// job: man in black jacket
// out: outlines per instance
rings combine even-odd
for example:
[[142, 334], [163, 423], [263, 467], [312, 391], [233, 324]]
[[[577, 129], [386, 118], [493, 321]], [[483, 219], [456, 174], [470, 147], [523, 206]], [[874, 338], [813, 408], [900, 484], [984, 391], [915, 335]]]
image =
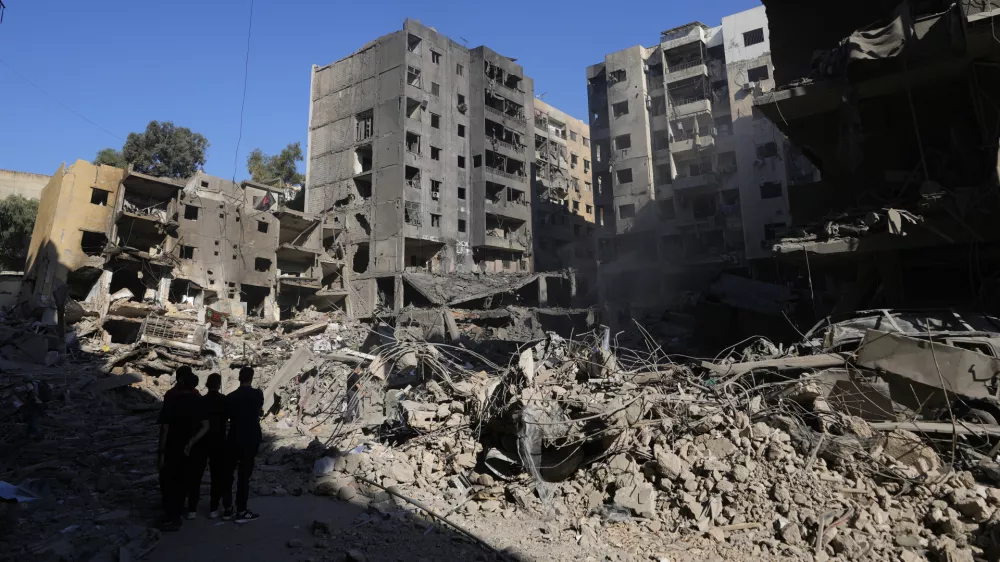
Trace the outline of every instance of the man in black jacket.
[[162, 408], [157, 423], [161, 425], [157, 464], [160, 471], [160, 483], [165, 514], [162, 530], [174, 531], [179, 529], [191, 471], [190, 452], [192, 441], [196, 439], [202, 425], [201, 398], [196, 389], [198, 382], [197, 377], [189, 367], [183, 366], [176, 371], [177, 386], [165, 395]]
[[[253, 469], [254, 461], [262, 440], [260, 419], [263, 415], [263, 407], [264, 399], [262, 391], [252, 386], [254, 371], [251, 367], [243, 367], [239, 373], [240, 387], [226, 396], [226, 416], [229, 422], [229, 427], [226, 439], [226, 449], [229, 462], [227, 474], [231, 480], [234, 470], [237, 474], [235, 512], [232, 516], [237, 523], [245, 523], [256, 520], [260, 516], [248, 510], [249, 482]], [[222, 501], [225, 506], [232, 506], [232, 481], [224, 488]], [[227, 519], [229, 514], [228, 509], [222, 518]]]

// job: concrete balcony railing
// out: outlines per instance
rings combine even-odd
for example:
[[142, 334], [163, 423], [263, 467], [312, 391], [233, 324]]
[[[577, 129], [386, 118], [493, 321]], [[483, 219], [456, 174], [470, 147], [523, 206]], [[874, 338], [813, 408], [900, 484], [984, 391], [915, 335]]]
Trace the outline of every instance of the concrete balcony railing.
[[484, 167], [484, 173], [493, 175], [493, 176], [523, 183], [529, 182], [527, 176], [523, 175], [515, 174], [487, 166], [488, 167]]
[[524, 145], [517, 145], [491, 137], [487, 137], [486, 142], [497, 147], [501, 147], [510, 151], [523, 154], [524, 152]]
[[508, 238], [487, 233], [484, 238], [483, 246], [494, 249], [509, 250], [524, 252], [526, 247], [517, 239], [512, 237]]
[[524, 202], [509, 201], [502, 199], [496, 202], [487, 199], [484, 206], [485, 213], [491, 215], [504, 218], [514, 219], [525, 222], [529, 220], [531, 213], [526, 201]]
[[715, 144], [715, 138], [711, 135], [704, 135], [697, 137], [692, 136], [685, 139], [678, 139], [670, 142], [670, 151], [675, 154], [680, 154], [698, 149], [714, 148]]
[[706, 173], [693, 176], [681, 176], [674, 178], [672, 183], [674, 191], [689, 189], [713, 185], [718, 181], [715, 173]]
[[672, 119], [705, 113], [711, 113], [712, 109], [711, 101], [707, 99], [689, 98], [671, 102], [670, 115]]
[[709, 74], [709, 68], [703, 61], [690, 61], [677, 66], [670, 66], [667, 73], [666, 78], [667, 83], [675, 82], [692, 78], [698, 76], [703, 76], [707, 77]]
[[527, 125], [527, 120], [523, 116], [517, 115], [512, 115], [488, 105], [484, 105], [486, 111], [495, 115], [503, 119], [506, 119], [514, 121], [522, 125]]

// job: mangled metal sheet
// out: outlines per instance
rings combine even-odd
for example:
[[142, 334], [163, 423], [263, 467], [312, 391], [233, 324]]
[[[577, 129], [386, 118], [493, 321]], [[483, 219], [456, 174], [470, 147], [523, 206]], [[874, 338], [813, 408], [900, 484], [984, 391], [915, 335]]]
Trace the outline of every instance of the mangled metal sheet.
[[[944, 344], [876, 330], [868, 330], [857, 354], [856, 364], [869, 368], [880, 370], [903, 379], [965, 398], [989, 398], [995, 395], [997, 378], [1000, 373], [1000, 360], [984, 354]], [[905, 389], [893, 389], [893, 399], [904, 403], [911, 402]]]
[[139, 340], [144, 343], [166, 347], [200, 354], [205, 345], [207, 337], [207, 330], [205, 325], [192, 321], [174, 318], [155, 316], [148, 316], [142, 323]]

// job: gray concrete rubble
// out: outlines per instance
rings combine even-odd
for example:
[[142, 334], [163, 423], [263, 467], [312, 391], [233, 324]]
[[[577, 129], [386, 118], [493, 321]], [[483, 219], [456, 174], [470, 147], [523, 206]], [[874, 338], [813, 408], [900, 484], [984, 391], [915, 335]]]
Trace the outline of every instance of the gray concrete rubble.
[[[168, 345], [151, 342], [106, 346], [92, 336], [67, 349], [66, 366], [2, 362], [5, 412], [25, 380], [44, 380], [54, 392], [43, 423], [45, 442], [5, 441], [0, 469], [5, 481], [30, 488], [43, 497], [27, 504], [34, 514], [31, 545], [4, 543], [9, 551], [53, 561], [81, 548], [96, 555], [110, 546], [133, 555], [154, 546], [158, 535], [135, 522], [156, 503], [155, 432], [150, 429], [176, 365], [189, 364], [202, 376], [214, 370], [224, 375], [224, 390], [234, 388], [237, 368], [253, 364], [268, 400], [264, 425], [267, 439], [253, 483], [255, 495], [317, 495], [368, 506], [374, 517], [396, 517], [405, 502], [383, 492], [392, 489], [463, 527], [482, 523], [497, 529], [519, 518], [543, 520], [548, 533], [573, 532], [572, 549], [649, 557], [678, 542], [741, 559], [878, 560], [944, 556], [961, 560], [996, 556], [992, 535], [1000, 505], [1000, 468], [995, 461], [1000, 426], [991, 421], [990, 380], [969, 379], [968, 370], [989, 367], [998, 333], [944, 326], [931, 315], [919, 323], [905, 313], [877, 311], [884, 336], [873, 338], [870, 313], [815, 329], [793, 346], [751, 341], [710, 363], [620, 346], [607, 328], [577, 331], [573, 337], [527, 329], [519, 338], [495, 339], [473, 323], [491, 320], [496, 311], [441, 308], [409, 309], [388, 324], [339, 321], [315, 310], [270, 326], [247, 323], [207, 328], [202, 354], [193, 358]], [[926, 407], [914, 410], [905, 395], [917, 395]], [[24, 326], [9, 320], [6, 329], [24, 332]], [[18, 426], [7, 417], [1, 423], [13, 431]], [[486, 535], [487, 542], [503, 541], [501, 534]], [[926, 334], [910, 328], [936, 325]]]

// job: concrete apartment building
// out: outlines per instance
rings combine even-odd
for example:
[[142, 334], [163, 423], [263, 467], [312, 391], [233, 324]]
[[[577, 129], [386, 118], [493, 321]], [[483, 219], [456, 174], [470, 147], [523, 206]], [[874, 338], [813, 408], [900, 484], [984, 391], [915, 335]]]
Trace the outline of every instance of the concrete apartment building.
[[11, 195], [19, 195], [28, 199], [39, 200], [42, 189], [47, 184], [51, 177], [46, 175], [23, 172], [8, 170], [0, 170], [0, 201]]
[[339, 229], [338, 240], [345, 249], [355, 316], [365, 316], [380, 306], [398, 310], [414, 292], [404, 286], [403, 273], [410, 271], [441, 273], [476, 271], [495, 273], [533, 272], [530, 175], [536, 154], [527, 147], [533, 133], [533, 82], [513, 60], [482, 46], [470, 50], [417, 21], [407, 19], [403, 29], [377, 39], [351, 55], [327, 66], [313, 66], [308, 147], [306, 212], [327, 215]]
[[[48, 320], [54, 315], [52, 293], [60, 285], [67, 285], [71, 297], [99, 313], [111, 337], [133, 341], [149, 313], [171, 306], [193, 305], [204, 314], [205, 306], [221, 314], [274, 321], [290, 316], [294, 309], [312, 305], [321, 309], [348, 308], [342, 273], [343, 261], [337, 254], [334, 232], [317, 217], [283, 208], [272, 188], [250, 182], [237, 183], [200, 173], [187, 180], [154, 177], [128, 170], [78, 161], [69, 167], [62, 166], [43, 189], [23, 280], [21, 301], [32, 307], [46, 308]], [[131, 293], [122, 299], [111, 296]]]
[[599, 232], [598, 253], [602, 298], [623, 318], [632, 313], [669, 307], [726, 269], [748, 268], [753, 276], [758, 260], [769, 256], [778, 225], [788, 223], [788, 184], [813, 180], [815, 173], [809, 163], [792, 149], [772, 123], [753, 110], [753, 95], [773, 89], [766, 17], [763, 6], [723, 18], [722, 25], [710, 28], [698, 21], [663, 32], [658, 45], [647, 48], [637, 46], [607, 55], [604, 62], [587, 68], [597, 222], [606, 227]]
[[578, 272], [578, 294], [583, 295], [588, 292], [587, 284], [596, 287], [596, 243], [595, 214], [589, 125], [555, 108], [537, 98], [534, 102], [534, 139], [535, 161], [532, 177], [535, 265], [536, 271], [552, 271], [572, 268]]

